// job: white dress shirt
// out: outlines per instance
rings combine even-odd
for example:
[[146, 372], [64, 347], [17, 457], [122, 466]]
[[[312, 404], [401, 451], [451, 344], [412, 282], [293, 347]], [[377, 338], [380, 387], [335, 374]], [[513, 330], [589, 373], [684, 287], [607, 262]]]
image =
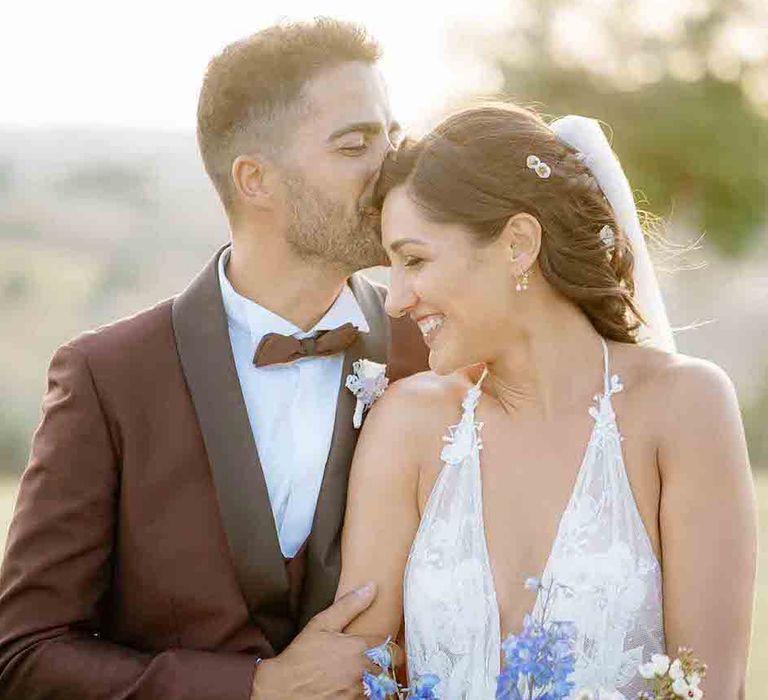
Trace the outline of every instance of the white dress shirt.
[[295, 556], [310, 532], [332, 438], [338, 394], [342, 379], [343, 354], [321, 357], [302, 358], [291, 363], [256, 368], [252, 363], [255, 351], [264, 334], [274, 332], [301, 338], [351, 322], [362, 332], [369, 332], [368, 323], [349, 286], [345, 286], [330, 309], [310, 331], [304, 332], [294, 324], [237, 293], [225, 275], [230, 251], [225, 251], [219, 258], [219, 281], [236, 368], [267, 487], [282, 553], [287, 557]]

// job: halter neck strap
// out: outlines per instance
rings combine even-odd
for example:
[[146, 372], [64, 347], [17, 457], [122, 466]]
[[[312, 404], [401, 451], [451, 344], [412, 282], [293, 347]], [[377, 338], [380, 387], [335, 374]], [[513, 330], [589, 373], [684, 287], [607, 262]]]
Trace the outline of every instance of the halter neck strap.
[[604, 361], [604, 390], [605, 394], [609, 394], [611, 387], [610, 371], [609, 358], [609, 353], [607, 344], [604, 338], [600, 335], [600, 340], [602, 345]]

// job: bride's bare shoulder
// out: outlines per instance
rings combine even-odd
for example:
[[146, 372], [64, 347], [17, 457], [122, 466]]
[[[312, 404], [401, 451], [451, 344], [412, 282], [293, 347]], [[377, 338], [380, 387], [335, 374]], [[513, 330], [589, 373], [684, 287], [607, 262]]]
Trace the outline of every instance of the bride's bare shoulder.
[[673, 431], [677, 434], [689, 426], [699, 430], [705, 425], [716, 426], [721, 420], [735, 420], [739, 414], [736, 392], [732, 381], [723, 369], [711, 361], [679, 353], [668, 353], [647, 347], [613, 344], [615, 361], [613, 365], [621, 371], [624, 385], [634, 390], [640, 407], [646, 415], [656, 415], [662, 423], [660, 427], [666, 432]]
[[713, 362], [700, 358], [680, 353], [669, 353], [648, 347], [614, 343], [612, 346], [615, 359], [613, 366], [623, 370], [624, 383], [633, 385], [659, 398], [663, 397], [665, 402], [674, 401], [688, 402], [711, 397], [713, 392], [718, 393], [727, 392], [732, 389], [733, 385], [726, 372]]
[[366, 426], [370, 421], [380, 427], [384, 424], [390, 429], [396, 429], [401, 433], [430, 435], [435, 428], [442, 434], [446, 426], [456, 422], [456, 418], [460, 415], [462, 398], [468, 389], [472, 386], [473, 376], [472, 370], [464, 370], [448, 375], [438, 375], [430, 371], [418, 373], [399, 380], [390, 385], [379, 400], [375, 403], [366, 419]]

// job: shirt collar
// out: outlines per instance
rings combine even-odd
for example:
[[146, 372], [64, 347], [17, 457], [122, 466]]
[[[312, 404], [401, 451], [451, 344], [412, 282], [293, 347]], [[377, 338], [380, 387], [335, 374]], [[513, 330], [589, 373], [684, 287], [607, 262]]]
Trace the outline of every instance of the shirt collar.
[[233, 288], [226, 275], [226, 268], [231, 250], [225, 250], [220, 257], [218, 264], [219, 281], [224, 308], [229, 324], [248, 332], [255, 348], [266, 333], [276, 333], [303, 338], [322, 330], [329, 330], [350, 322], [360, 331], [366, 333], [370, 331], [367, 321], [349, 285], [345, 284], [341, 292], [326, 313], [313, 328], [306, 332], [289, 321], [251, 300], [241, 295]]

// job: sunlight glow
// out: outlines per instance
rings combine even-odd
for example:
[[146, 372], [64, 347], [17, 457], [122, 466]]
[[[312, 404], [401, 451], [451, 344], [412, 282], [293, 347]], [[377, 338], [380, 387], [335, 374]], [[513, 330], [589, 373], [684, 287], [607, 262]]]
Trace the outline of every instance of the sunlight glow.
[[0, 30], [0, 80], [3, 90], [0, 124], [33, 125], [85, 124], [176, 129], [193, 129], [198, 91], [207, 60], [230, 42], [283, 18], [294, 19], [323, 14], [363, 22], [384, 48], [382, 67], [389, 81], [393, 106], [399, 119], [407, 124], [425, 119], [433, 111], [462, 94], [493, 91], [497, 86], [495, 75], [448, 40], [451, 29], [458, 24], [471, 23], [497, 28], [515, 4], [501, 0], [478, 0], [454, 10], [443, 7], [437, 12], [427, 3], [370, 4], [347, 0], [288, 0], [278, 3], [256, 3], [243, 0], [223, 0], [215, 5], [144, 0], [121, 4], [78, 0], [62, 3], [50, 1], [41, 3], [16, 3], [5, 11]]

